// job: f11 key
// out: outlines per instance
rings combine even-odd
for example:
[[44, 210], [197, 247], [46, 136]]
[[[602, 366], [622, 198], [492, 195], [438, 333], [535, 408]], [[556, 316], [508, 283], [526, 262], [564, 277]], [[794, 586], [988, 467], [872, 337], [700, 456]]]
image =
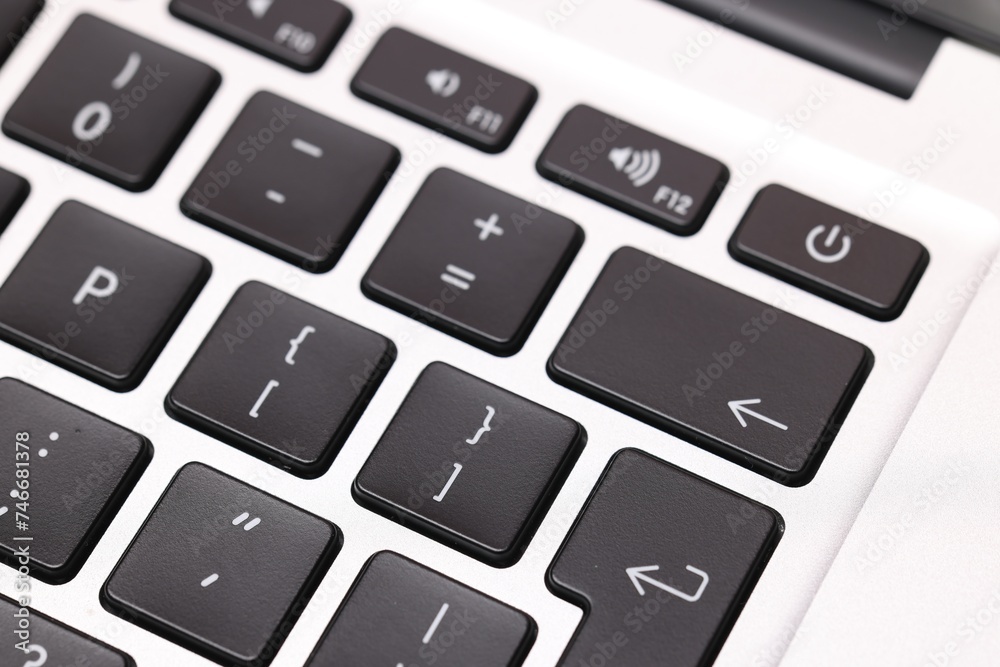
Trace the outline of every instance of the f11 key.
[[489, 153], [498, 153], [507, 148], [537, 99], [537, 89], [523, 80], [399, 28], [391, 28], [385, 32], [351, 83], [351, 89], [358, 96]]

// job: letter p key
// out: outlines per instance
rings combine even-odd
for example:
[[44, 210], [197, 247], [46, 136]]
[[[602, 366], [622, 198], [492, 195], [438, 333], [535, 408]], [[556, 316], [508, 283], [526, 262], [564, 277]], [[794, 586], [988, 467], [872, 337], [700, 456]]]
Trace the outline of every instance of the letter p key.
[[[77, 305], [81, 304], [86, 297], [91, 296], [98, 298], [108, 297], [115, 293], [119, 286], [119, 279], [115, 273], [101, 266], [96, 266], [91, 272], [79, 289], [73, 299], [73, 303]], [[99, 285], [103, 282], [103, 287]]]

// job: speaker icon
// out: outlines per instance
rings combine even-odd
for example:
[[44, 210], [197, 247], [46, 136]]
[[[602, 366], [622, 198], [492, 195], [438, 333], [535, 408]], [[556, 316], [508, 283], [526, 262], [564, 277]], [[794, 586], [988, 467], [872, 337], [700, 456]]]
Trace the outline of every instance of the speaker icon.
[[612, 149], [609, 154], [609, 159], [614, 165], [616, 170], [625, 174], [635, 187], [641, 187], [647, 184], [657, 175], [661, 162], [661, 157], [658, 150], [637, 150], [630, 147]]
[[437, 70], [432, 70], [425, 76], [425, 81], [432, 91], [439, 96], [447, 98], [453, 95], [458, 89], [461, 83], [461, 78], [456, 72], [445, 69], [439, 69]]

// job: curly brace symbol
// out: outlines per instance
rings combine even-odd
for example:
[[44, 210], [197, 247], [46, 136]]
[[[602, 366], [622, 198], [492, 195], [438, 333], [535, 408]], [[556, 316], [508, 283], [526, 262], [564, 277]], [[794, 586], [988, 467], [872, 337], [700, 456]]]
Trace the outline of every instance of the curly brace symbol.
[[484, 420], [483, 425], [477, 432], [473, 438], [466, 440], [467, 444], [476, 445], [484, 433], [491, 431], [490, 423], [496, 412], [494, 408], [490, 406], [486, 406], [487, 414], [486, 418]]
[[285, 362], [290, 365], [294, 365], [295, 363], [294, 358], [300, 346], [308, 335], [317, 331], [314, 327], [308, 325], [303, 327], [297, 338], [290, 340], [290, 348], [285, 357]]

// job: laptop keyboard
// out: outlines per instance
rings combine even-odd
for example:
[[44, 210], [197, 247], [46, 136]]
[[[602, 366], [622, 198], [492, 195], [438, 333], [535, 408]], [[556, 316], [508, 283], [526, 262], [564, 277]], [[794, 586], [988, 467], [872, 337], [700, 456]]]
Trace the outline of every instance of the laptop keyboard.
[[[321, 292], [297, 293], [295, 272], [332, 273], [351, 244], [380, 242], [363, 224], [401, 178], [401, 147], [264, 89], [240, 101], [201, 52], [196, 60], [93, 15], [75, 18], [2, 120], [6, 135], [50, 157], [56, 170], [80, 169], [128, 192], [139, 220], [144, 195], [170, 167], [182, 174], [175, 212], [289, 264], [287, 285], [245, 280], [235, 260], [215, 269], [230, 288], [228, 305], [200, 295], [214, 269], [193, 239], [186, 248], [102, 212], [102, 199], [62, 202], [0, 288], [0, 338], [114, 393], [105, 400], [129, 401], [191, 308], [210, 309], [217, 319], [184, 368], [159, 369], [177, 379], [161, 400], [171, 419], [270, 465], [263, 481], [238, 479], [201, 462], [182, 461], [125, 550], [94, 599], [129, 625], [222, 665], [268, 665], [281, 653], [344, 544], [359, 541], [374, 548], [337, 575], [343, 598], [319, 641], [298, 652], [313, 667], [520, 666], [539, 641], [539, 620], [483, 591], [492, 574], [521, 561], [588, 445], [588, 424], [607, 417], [604, 406], [743, 467], [750, 477], [792, 488], [810, 484], [843, 428], [876, 360], [867, 345], [629, 245], [594, 249], [556, 196], [530, 201], [496, 186], [489, 172], [455, 165], [429, 169], [357, 285], [371, 308], [389, 308], [427, 329], [415, 340], [370, 328], [317, 305]], [[579, 608], [580, 626], [555, 652], [560, 667], [709, 665], [718, 654], [785, 532], [784, 518], [768, 506], [622, 443], [599, 479], [572, 491], [589, 497], [560, 537], [545, 580], [534, 583]], [[31, 480], [0, 500], [0, 527], [32, 515], [32, 574], [51, 585], [72, 581], [155, 455], [177, 460], [169, 441], [145, 438], [10, 377], [0, 380], [0, 420], [18, 426], [18, 461], [0, 462], [9, 479]], [[898, 318], [921, 282], [931, 256], [922, 243], [783, 186], [763, 187], [728, 244], [733, 259], [876, 320]], [[731, 180], [726, 163], [591, 106], [566, 105], [542, 142], [531, 136], [538, 174], [562, 187], [680, 238], [700, 234]], [[349, 84], [355, 98], [433, 130], [436, 142], [458, 142], [478, 160], [510, 148], [540, 96], [533, 84], [407, 30], [390, 26], [366, 51]], [[586, 253], [591, 289], [581, 303], [559, 305], [565, 334], [548, 349], [547, 381], [592, 400], [593, 414], [541, 403], [483, 378], [477, 365], [425, 364], [344, 493], [327, 498], [326, 475], [342, 476], [337, 458], [392, 378], [395, 361], [419, 348], [432, 357], [439, 331], [474, 349], [494, 380], [525, 346], [570, 271]], [[337, 2], [172, 0], [170, 14], [302, 73], [322, 68], [353, 17]], [[327, 519], [328, 502], [357, 502], [373, 521], [389, 518], [404, 540], [425, 540], [476, 564], [485, 581], [453, 581], [436, 562], [417, 562]], [[87, 664], [130, 665], [119, 652], [41, 616], [26, 657], [86, 656]], [[214, 97], [236, 113], [202, 168], [171, 159]], [[0, 232], [15, 217], [30, 188], [24, 178], [0, 169]], [[311, 486], [321, 510], [303, 509], [258, 488], [282, 477]], [[21, 564], [14, 529], [0, 536], [0, 553], [12, 568]], [[303, 86], [303, 100], [323, 94]]]

